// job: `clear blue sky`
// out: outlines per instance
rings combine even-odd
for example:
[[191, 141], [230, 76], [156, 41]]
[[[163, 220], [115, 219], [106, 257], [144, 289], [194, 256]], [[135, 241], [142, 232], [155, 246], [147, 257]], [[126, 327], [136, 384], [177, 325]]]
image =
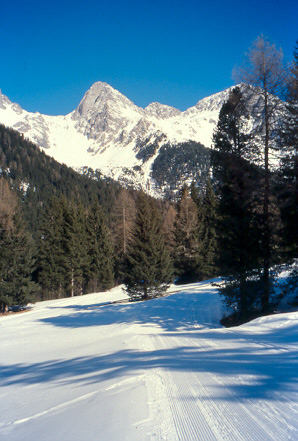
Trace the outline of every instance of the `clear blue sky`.
[[136, 104], [144, 107], [154, 100], [183, 110], [194, 105], [199, 99], [232, 86], [231, 72], [234, 65], [242, 62], [245, 53], [257, 37], [262, 33], [283, 50], [286, 59], [290, 61], [298, 35], [298, 0], [212, 0], [50, 0], [0, 0], [0, 88], [4, 94], [27, 110], [50, 114], [67, 114], [76, 107], [86, 91], [96, 81], [105, 81], [124, 94]]

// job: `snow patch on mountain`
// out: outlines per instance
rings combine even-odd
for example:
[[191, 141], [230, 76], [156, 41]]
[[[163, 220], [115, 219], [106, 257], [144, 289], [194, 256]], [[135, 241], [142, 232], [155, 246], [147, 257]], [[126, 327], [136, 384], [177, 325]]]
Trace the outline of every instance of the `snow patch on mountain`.
[[[78, 106], [73, 112], [64, 116], [51, 116], [28, 112], [24, 110], [17, 104], [13, 103], [4, 95], [0, 91], [0, 123], [13, 128], [35, 143], [47, 153], [58, 161], [76, 169], [87, 167], [99, 170], [104, 176], [111, 177], [123, 183], [143, 188], [155, 195], [155, 183], [151, 177], [151, 166], [158, 155], [159, 149], [165, 145], [175, 145], [191, 141], [199, 142], [207, 147], [211, 147], [213, 134], [221, 107], [228, 98], [231, 88], [223, 91], [201, 100], [194, 106], [183, 112], [170, 106], [157, 103], [151, 103], [144, 109], [135, 105], [132, 101], [106, 83], [96, 82], [85, 94]], [[148, 154], [143, 154], [145, 149]]]

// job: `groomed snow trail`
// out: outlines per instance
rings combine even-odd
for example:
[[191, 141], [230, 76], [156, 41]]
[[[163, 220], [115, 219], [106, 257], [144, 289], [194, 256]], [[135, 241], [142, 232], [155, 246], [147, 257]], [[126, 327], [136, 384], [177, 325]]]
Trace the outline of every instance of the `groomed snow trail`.
[[[150, 334], [151, 352], [157, 356], [156, 366], [154, 374], [161, 386], [159, 401], [161, 419], [160, 424], [168, 423], [168, 431], [152, 438], [160, 440], [199, 441], [254, 441], [259, 440], [281, 441], [298, 439], [298, 402], [297, 387], [292, 385], [293, 377], [297, 380], [297, 340], [291, 342], [291, 336], [278, 337], [276, 342], [262, 330], [260, 335], [258, 325], [228, 329], [220, 328], [221, 305], [217, 295], [210, 285], [203, 284], [186, 287], [184, 303], [179, 313], [163, 317], [171, 325], [162, 332]], [[180, 302], [174, 296], [172, 300], [179, 309]], [[171, 299], [161, 299], [160, 302], [170, 303]], [[149, 379], [148, 386], [149, 392], [152, 384]], [[174, 315], [178, 320], [174, 327]], [[269, 330], [273, 334], [274, 326]], [[298, 325], [296, 315], [296, 330]]]
[[298, 313], [281, 314], [258, 319], [246, 325], [229, 329], [222, 328], [219, 323], [223, 313], [223, 308], [215, 287], [208, 282], [173, 288], [170, 296], [146, 302], [111, 304], [106, 303], [126, 298], [120, 287], [105, 293], [39, 303], [30, 312], [0, 318], [0, 439], [5, 441], [121, 441], [298, 441]]

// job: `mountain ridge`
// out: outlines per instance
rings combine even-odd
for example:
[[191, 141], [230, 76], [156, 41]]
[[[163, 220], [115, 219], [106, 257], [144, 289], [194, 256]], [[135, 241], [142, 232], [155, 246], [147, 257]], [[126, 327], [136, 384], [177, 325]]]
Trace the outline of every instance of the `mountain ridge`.
[[[158, 186], [152, 175], [152, 168], [161, 147], [171, 148], [195, 142], [200, 146], [211, 147], [213, 133], [218, 119], [218, 115], [223, 103], [227, 100], [232, 87], [200, 100], [193, 106], [183, 112], [173, 107], [155, 102], [144, 108], [138, 107], [124, 95], [108, 84], [100, 81], [93, 84], [86, 92], [75, 110], [66, 115], [53, 116], [27, 112], [0, 92], [0, 123], [17, 130], [59, 162], [78, 170], [88, 167], [101, 172], [104, 176], [112, 178], [123, 184], [145, 189], [149, 193], [155, 196], [163, 195], [165, 189]], [[190, 179], [190, 175], [180, 175], [177, 185]]]

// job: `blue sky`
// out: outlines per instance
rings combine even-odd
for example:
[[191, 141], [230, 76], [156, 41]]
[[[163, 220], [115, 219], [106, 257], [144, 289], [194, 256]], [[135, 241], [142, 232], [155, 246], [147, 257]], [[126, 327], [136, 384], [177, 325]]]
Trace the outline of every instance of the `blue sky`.
[[96, 81], [105, 81], [125, 95], [139, 106], [144, 107], [154, 100], [183, 110], [196, 104], [198, 100], [233, 85], [231, 73], [234, 66], [241, 63], [245, 53], [260, 34], [267, 36], [278, 47], [282, 47], [286, 60], [290, 60], [298, 37], [298, 0], [290, 0], [203, 1], [197, 0], [147, 0], [143, 1], [129, 0], [124, 1], [108, 0], [0, 0], [0, 88], [13, 102], [17, 102], [26, 110], [49, 114], [65, 114], [74, 110], [88, 88]]

